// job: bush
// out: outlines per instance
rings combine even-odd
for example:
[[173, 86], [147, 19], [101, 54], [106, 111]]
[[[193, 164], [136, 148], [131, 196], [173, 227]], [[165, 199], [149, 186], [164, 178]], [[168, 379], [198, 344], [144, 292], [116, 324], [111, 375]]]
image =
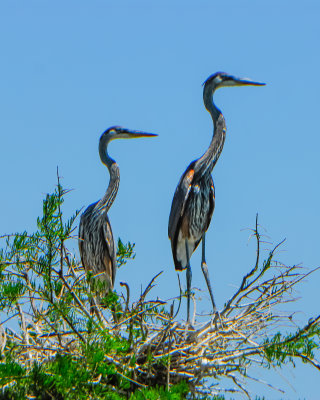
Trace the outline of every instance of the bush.
[[[206, 398], [224, 399], [220, 395], [226, 391], [218, 382], [221, 377], [229, 378], [234, 384], [233, 390], [249, 394], [244, 383], [253, 365], [264, 368], [279, 367], [285, 363], [293, 363], [297, 358], [320, 369], [313, 352], [319, 345], [319, 317], [310, 320], [307, 325], [289, 333], [277, 332], [276, 327], [290, 321], [290, 317], [277, 313], [276, 306], [292, 299], [293, 288], [309, 274], [297, 265], [289, 267], [273, 260], [277, 245], [268, 255], [264, 262], [260, 262], [260, 237], [257, 220], [252, 233], [257, 243], [257, 255], [255, 264], [219, 314], [215, 314], [205, 323], [197, 323], [194, 315], [191, 327], [178, 320], [179, 304], [184, 294], [178, 295], [175, 304], [149, 298], [157, 276], [150, 283], [137, 301], [130, 302], [128, 284], [123, 284], [126, 294], [110, 293], [92, 315], [90, 306], [96, 297], [103, 295], [99, 285], [88, 285], [90, 274], [86, 275], [77, 257], [68, 250], [67, 243], [75, 239], [74, 224], [78, 211], [65, 223], [62, 213], [63, 198], [66, 193], [58, 180], [57, 188], [43, 200], [43, 216], [37, 220], [38, 230], [32, 234], [24, 233], [2, 236], [3, 248], [0, 252], [0, 308], [3, 321], [0, 328], [0, 382], [3, 399], [23, 399], [27, 398], [48, 399], [182, 399], [190, 395]], [[134, 244], [125, 244], [118, 240], [118, 267], [134, 257]]]

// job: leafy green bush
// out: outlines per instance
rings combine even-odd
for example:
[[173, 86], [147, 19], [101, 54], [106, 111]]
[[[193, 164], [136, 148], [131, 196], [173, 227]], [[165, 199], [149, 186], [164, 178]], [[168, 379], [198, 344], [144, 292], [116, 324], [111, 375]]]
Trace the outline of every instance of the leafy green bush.
[[[77, 257], [68, 250], [68, 242], [76, 239], [74, 223], [79, 211], [65, 222], [62, 213], [63, 198], [66, 193], [59, 181], [55, 191], [43, 200], [43, 216], [37, 219], [37, 232], [30, 234], [26, 232], [2, 237], [3, 246], [0, 252], [0, 309], [2, 322], [0, 326], [0, 399], [149, 399], [183, 399], [189, 396], [222, 400], [219, 377], [230, 378], [237, 389], [248, 394], [246, 387], [239, 380], [245, 380], [252, 365], [252, 356], [255, 356], [255, 365], [270, 368], [300, 359], [320, 369], [314, 353], [319, 346], [320, 329], [318, 317], [311, 319], [307, 325], [289, 333], [274, 332], [273, 327], [285, 320], [290, 323], [290, 318], [276, 313], [275, 306], [284, 302], [294, 286], [307, 276], [298, 266], [288, 267], [273, 260], [277, 246], [270, 252], [264, 262], [260, 263], [260, 238], [257, 221], [253, 234], [257, 241], [257, 257], [255, 265], [244, 278], [240, 286], [218, 315], [214, 315], [204, 323], [193, 322], [193, 326], [188, 326], [177, 319], [182, 295], [177, 296], [176, 306], [157, 299], [148, 299], [157, 276], [148, 285], [137, 301], [130, 302], [130, 288], [123, 282], [125, 294], [109, 293], [96, 308], [96, 312], [91, 313], [91, 302], [98, 296], [103, 297], [103, 287], [90, 284], [91, 276], [85, 273]], [[118, 239], [118, 268], [134, 257], [134, 244], [125, 244]]]

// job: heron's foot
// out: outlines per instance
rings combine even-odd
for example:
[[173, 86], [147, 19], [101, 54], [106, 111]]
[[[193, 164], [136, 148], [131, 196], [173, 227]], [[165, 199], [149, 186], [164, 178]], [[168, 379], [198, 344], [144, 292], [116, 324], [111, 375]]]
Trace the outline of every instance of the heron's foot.
[[215, 310], [216, 311], [213, 311], [212, 317], [211, 324], [215, 326], [215, 330], [218, 330], [218, 321], [220, 324], [221, 329], [224, 326], [222, 321], [221, 316], [219, 311]]
[[185, 323], [184, 339], [185, 341], [188, 335], [191, 331], [195, 331], [195, 329], [192, 324], [191, 321], [187, 320], [186, 325]]

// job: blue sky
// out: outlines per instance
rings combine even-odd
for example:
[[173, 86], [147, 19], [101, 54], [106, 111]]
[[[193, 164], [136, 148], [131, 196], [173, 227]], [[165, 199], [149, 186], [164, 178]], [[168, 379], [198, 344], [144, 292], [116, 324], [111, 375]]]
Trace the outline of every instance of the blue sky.
[[[177, 295], [177, 280], [167, 236], [167, 225], [173, 193], [180, 176], [190, 161], [201, 156], [209, 144], [212, 133], [212, 121], [202, 104], [202, 83], [211, 74], [219, 70], [267, 83], [266, 87], [227, 88], [216, 92], [215, 101], [225, 116], [228, 130], [224, 149], [213, 173], [216, 190], [216, 207], [207, 238], [207, 259], [218, 309], [230, 297], [255, 259], [255, 245], [247, 240], [257, 212], [264, 232], [274, 244], [287, 237], [278, 258], [288, 264], [300, 263], [310, 268], [319, 266], [319, 130], [320, 4], [315, 1], [214, 1], [64, 1], [44, 1], [1, 1], [0, 6], [1, 79], [0, 84], [1, 177], [0, 218], [1, 233], [35, 229], [44, 194], [54, 190], [58, 165], [64, 187], [74, 189], [65, 200], [65, 216], [101, 198], [108, 184], [108, 172], [100, 162], [97, 150], [99, 136], [108, 127], [115, 124], [159, 134], [159, 138], [112, 142], [109, 153], [119, 162], [121, 176], [120, 190], [109, 214], [115, 236], [136, 243], [136, 259], [118, 272], [116, 290], [120, 281], [128, 281], [135, 296], [158, 271], [164, 271], [153, 294], [166, 298]], [[270, 399], [315, 399], [318, 395], [317, 373], [310, 367], [298, 364], [297, 369], [285, 368], [279, 373], [260, 376], [287, 390], [284, 395], [253, 384], [252, 389]], [[286, 306], [288, 311], [299, 310], [296, 321], [302, 324], [318, 312], [319, 272], [299, 287], [300, 302]], [[200, 251], [192, 256], [193, 286], [206, 289], [200, 267]], [[200, 310], [207, 310], [211, 304], [206, 296], [201, 303]]]

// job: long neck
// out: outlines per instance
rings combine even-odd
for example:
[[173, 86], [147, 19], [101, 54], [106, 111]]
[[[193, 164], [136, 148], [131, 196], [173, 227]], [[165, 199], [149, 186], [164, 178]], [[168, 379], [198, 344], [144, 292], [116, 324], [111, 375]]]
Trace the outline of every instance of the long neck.
[[107, 136], [104, 141], [102, 139], [99, 145], [99, 150], [100, 158], [103, 164], [107, 166], [110, 176], [109, 184], [106, 192], [102, 199], [97, 203], [96, 207], [99, 211], [103, 211], [107, 213], [113, 203], [118, 191], [120, 180], [120, 171], [118, 166], [116, 162], [109, 156], [107, 152], [107, 148], [109, 140]]
[[210, 144], [207, 150], [201, 158], [196, 162], [196, 166], [198, 174], [202, 176], [208, 173], [211, 173], [222, 151], [225, 139], [226, 131], [226, 127], [225, 120], [221, 112], [215, 105], [213, 101], [213, 94], [215, 90], [215, 87], [205, 87], [203, 96], [205, 108], [209, 111], [213, 121], [213, 136]]

